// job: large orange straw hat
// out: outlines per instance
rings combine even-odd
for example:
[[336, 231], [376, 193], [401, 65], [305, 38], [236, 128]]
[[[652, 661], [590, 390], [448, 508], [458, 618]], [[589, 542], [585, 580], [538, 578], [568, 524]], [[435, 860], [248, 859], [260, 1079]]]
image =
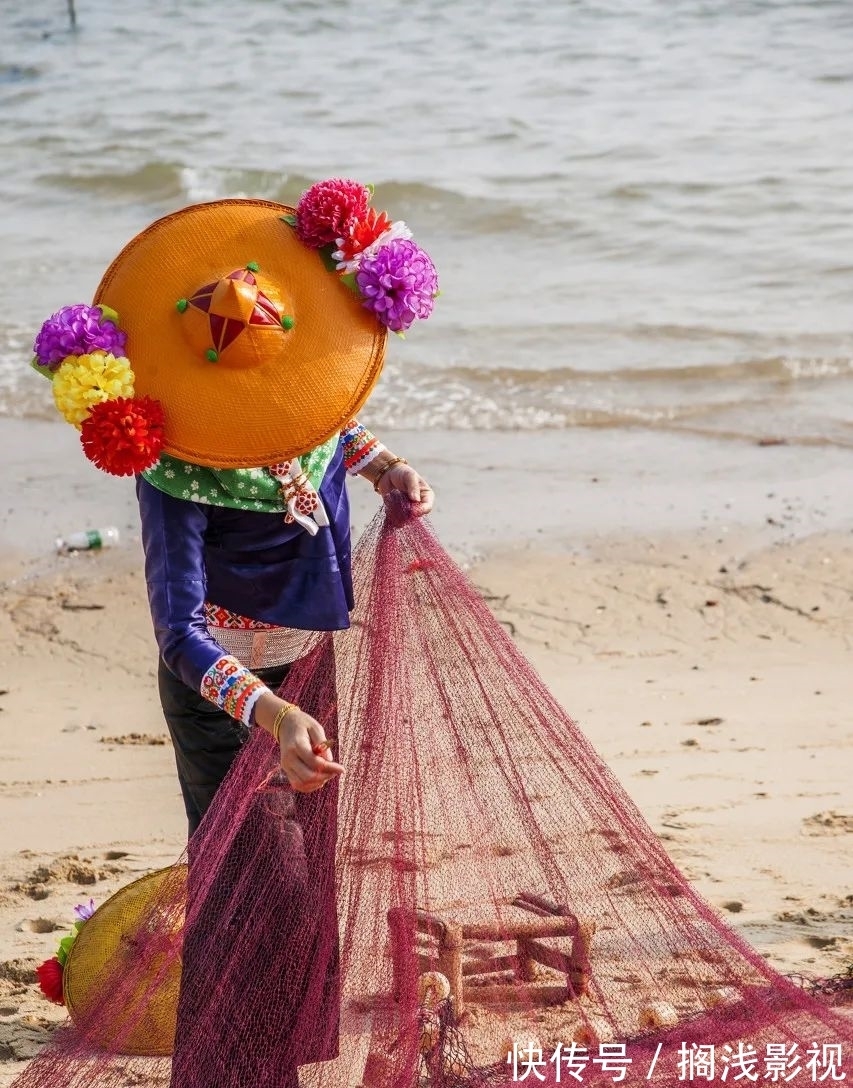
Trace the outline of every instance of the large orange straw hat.
[[84, 452], [102, 469], [122, 476], [155, 465], [161, 451], [200, 465], [222, 468], [258, 467], [284, 461], [313, 449], [334, 435], [362, 407], [382, 370], [388, 328], [400, 332], [431, 311], [438, 287], [433, 264], [405, 226], [370, 208], [371, 190], [355, 182], [337, 179], [312, 185], [294, 208], [265, 200], [229, 199], [191, 206], [156, 221], [126, 245], [106, 271], [91, 306], [66, 306], [46, 321], [35, 343], [34, 367], [53, 379], [55, 403], [66, 419], [80, 429]]

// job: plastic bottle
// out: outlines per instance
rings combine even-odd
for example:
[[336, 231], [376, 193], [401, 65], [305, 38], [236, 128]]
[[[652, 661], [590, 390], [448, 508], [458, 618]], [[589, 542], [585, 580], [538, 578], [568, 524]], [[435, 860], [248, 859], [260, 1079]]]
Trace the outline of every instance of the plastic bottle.
[[61, 552], [66, 552], [78, 550], [91, 550], [114, 546], [119, 543], [119, 530], [115, 527], [111, 527], [75, 532], [56, 539], [56, 551]]

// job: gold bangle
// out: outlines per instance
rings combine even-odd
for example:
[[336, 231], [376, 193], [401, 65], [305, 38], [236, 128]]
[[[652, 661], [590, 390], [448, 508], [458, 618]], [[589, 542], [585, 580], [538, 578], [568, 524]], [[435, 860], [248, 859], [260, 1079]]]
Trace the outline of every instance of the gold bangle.
[[378, 492], [378, 486], [381, 480], [388, 471], [397, 464], [408, 464], [408, 462], [405, 458], [397, 456], [388, 461], [380, 470], [373, 482], [374, 491]]
[[272, 735], [276, 743], [279, 743], [279, 738], [281, 726], [284, 718], [290, 711], [299, 709], [295, 704], [286, 702], [278, 711], [274, 719], [271, 730]]

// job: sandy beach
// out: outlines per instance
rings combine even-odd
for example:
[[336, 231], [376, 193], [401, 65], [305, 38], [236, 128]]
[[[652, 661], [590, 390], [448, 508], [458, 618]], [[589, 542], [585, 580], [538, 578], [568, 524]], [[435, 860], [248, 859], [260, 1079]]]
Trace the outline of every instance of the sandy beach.
[[[664, 442], [638, 433], [632, 443], [592, 431], [531, 437], [400, 433], [385, 436], [427, 474], [440, 494], [435, 526], [445, 545], [465, 566], [497, 615], [598, 749], [698, 891], [779, 970], [818, 976], [841, 972], [853, 959], [853, 908], [848, 881], [853, 862], [849, 656], [853, 634], [853, 523], [844, 504], [845, 458], [836, 450], [742, 446], [703, 471], [708, 445], [697, 439]], [[37, 992], [34, 971], [73, 920], [73, 906], [92, 897], [97, 903], [136, 876], [172, 862], [183, 850], [184, 820], [171, 754], [155, 691], [155, 650], [146, 599], [131, 483], [104, 477], [82, 460], [70, 427], [3, 419], [0, 434], [6, 470], [0, 490], [4, 676], [0, 698], [3, 768], [0, 810], [0, 1083], [8, 1084], [65, 1015]], [[122, 530], [122, 546], [97, 553], [55, 556], [53, 537], [73, 529], [112, 523]], [[376, 511], [374, 495], [357, 481], [352, 489], [355, 531]]]

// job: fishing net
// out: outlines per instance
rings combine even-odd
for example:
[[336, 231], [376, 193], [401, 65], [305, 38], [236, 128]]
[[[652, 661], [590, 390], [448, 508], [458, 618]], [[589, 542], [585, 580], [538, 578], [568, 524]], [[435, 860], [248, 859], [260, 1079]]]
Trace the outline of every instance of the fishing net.
[[[356, 550], [357, 604], [350, 632], [319, 636], [289, 676], [284, 693], [318, 718], [337, 741], [345, 776], [314, 794], [295, 794], [281, 776], [272, 739], [258, 730], [244, 750], [189, 848], [189, 869], [161, 882], [129, 939], [133, 954], [110, 956], [95, 983], [101, 1002], [88, 1000], [16, 1082], [20, 1088], [102, 1088], [171, 1082], [177, 1088], [460, 1088], [477, 1086], [705, 1082], [827, 1082], [842, 1079], [853, 1037], [849, 1008], [826, 1004], [775, 972], [700, 899], [672, 863], [634, 805], [424, 523], [389, 505], [368, 530]], [[139, 1038], [175, 1028], [160, 1007], [182, 961], [174, 1059], [139, 1054]]]

